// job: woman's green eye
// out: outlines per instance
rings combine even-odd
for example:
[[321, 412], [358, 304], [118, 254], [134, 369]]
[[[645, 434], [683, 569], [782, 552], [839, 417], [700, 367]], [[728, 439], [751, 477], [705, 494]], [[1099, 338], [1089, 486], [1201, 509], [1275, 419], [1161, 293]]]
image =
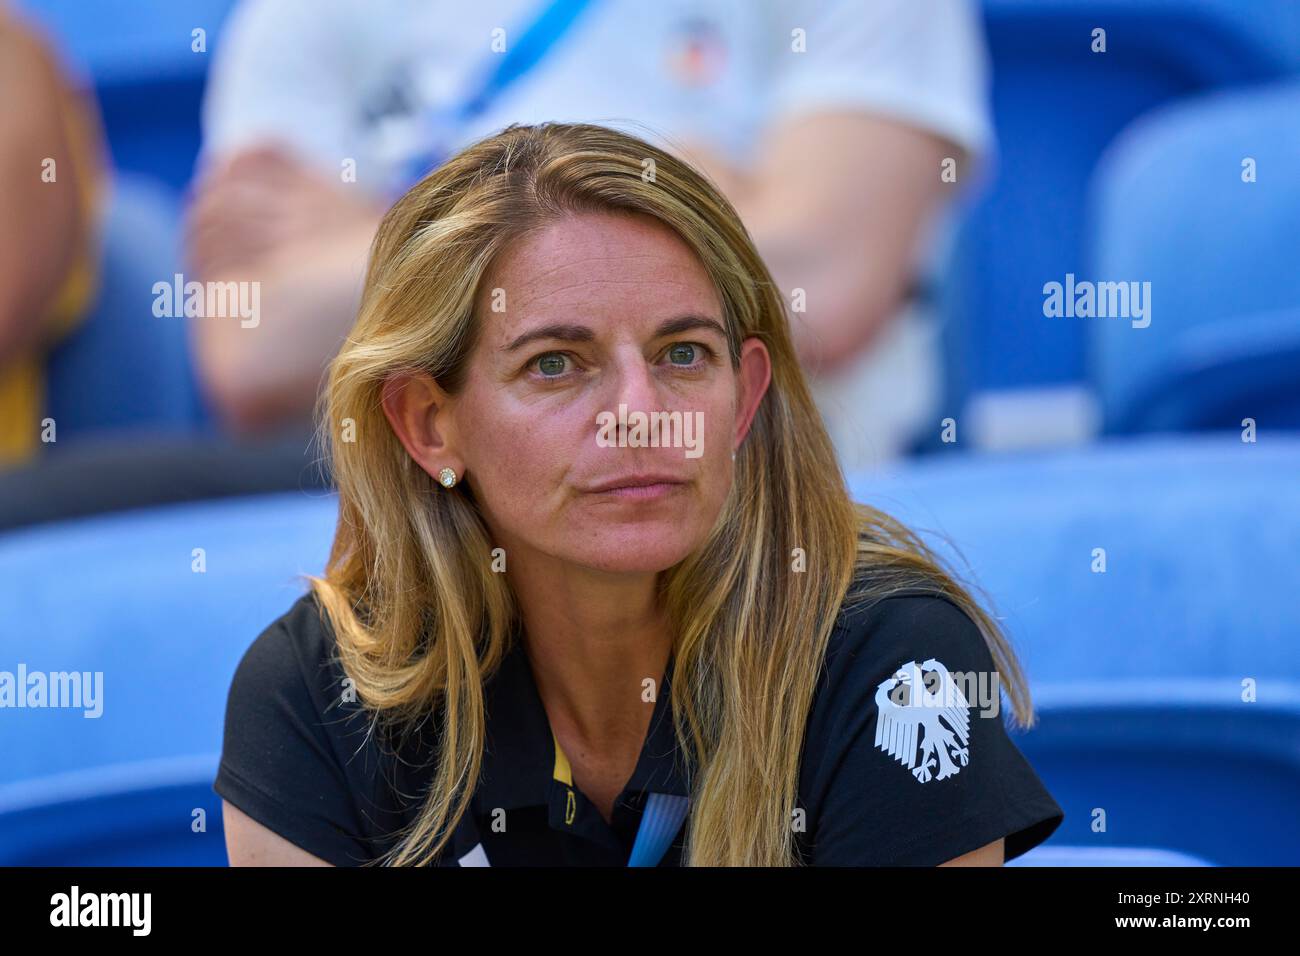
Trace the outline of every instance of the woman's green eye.
[[545, 354], [538, 359], [538, 368], [542, 375], [547, 376], [555, 376], [563, 373], [565, 369], [565, 357], [557, 353]]
[[695, 346], [690, 344], [680, 344], [672, 347], [669, 352], [670, 361], [674, 364], [685, 365], [689, 365], [695, 363]]

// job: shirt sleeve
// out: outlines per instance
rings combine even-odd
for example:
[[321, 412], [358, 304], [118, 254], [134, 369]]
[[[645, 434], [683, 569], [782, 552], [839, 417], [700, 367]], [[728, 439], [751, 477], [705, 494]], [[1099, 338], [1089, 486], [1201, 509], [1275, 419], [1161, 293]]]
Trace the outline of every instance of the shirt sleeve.
[[826, 706], [810, 725], [814, 783], [808, 789], [819, 806], [812, 841], [812, 865], [938, 865], [1005, 837], [1005, 860], [1011, 860], [1050, 837], [1065, 815], [1007, 732], [1000, 685], [990, 650], [974, 622], [957, 605], [932, 595], [887, 597], [849, 626], [834, 654], [827, 654]]
[[[774, 91], [774, 117], [828, 107], [858, 107], [890, 116], [948, 139], [975, 156], [991, 152], [994, 146], [989, 101], [989, 66], [978, 12], [971, 0], [814, 0], [797, 8], [798, 15], [786, 14], [782, 32], [786, 46], [778, 60], [779, 72]], [[790, 52], [791, 29], [805, 29], [806, 51]]]
[[317, 605], [302, 603], [264, 630], [245, 653], [238, 666], [228, 693], [222, 754], [213, 790], [247, 815], [313, 855], [338, 866], [355, 866], [373, 856], [352, 794], [359, 784], [350, 778], [339, 750], [348, 745], [342, 734], [349, 719], [332, 714], [331, 700], [339, 701], [343, 692], [323, 658], [324, 643], [318, 631], [301, 626]]
[[202, 107], [202, 160], [265, 142], [278, 142], [326, 171], [337, 174], [340, 162], [356, 150], [349, 146], [357, 107], [347, 25], [339, 22], [341, 6], [320, 0], [243, 0], [234, 9], [214, 45], [212, 65]]

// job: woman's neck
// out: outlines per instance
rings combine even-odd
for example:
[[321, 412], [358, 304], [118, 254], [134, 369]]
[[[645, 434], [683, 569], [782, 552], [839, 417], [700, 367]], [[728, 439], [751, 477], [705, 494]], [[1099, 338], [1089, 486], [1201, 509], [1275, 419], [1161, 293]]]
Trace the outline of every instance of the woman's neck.
[[[631, 750], [634, 757], [639, 752], [672, 648], [672, 632], [656, 598], [657, 574], [615, 575], [567, 566], [541, 555], [531, 561], [514, 551], [509, 573], [524, 626], [524, 641], [536, 683], [556, 736], [577, 742], [591, 754], [611, 756]], [[653, 681], [653, 692], [647, 695], [646, 680]]]

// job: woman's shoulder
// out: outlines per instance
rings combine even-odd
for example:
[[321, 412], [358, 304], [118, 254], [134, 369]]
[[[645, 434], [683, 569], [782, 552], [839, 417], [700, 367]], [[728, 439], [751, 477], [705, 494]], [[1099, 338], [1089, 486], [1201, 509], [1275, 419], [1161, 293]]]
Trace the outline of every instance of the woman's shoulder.
[[277, 617], [266, 625], [246, 649], [238, 665], [232, 684], [232, 691], [246, 697], [252, 694], [274, 694], [285, 700], [285, 695], [298, 691], [314, 691], [309, 696], [333, 695], [338, 685], [345, 677], [337, 661], [336, 639], [328, 618], [314, 593], [309, 590]]
[[902, 684], [919, 684], [927, 688], [955, 686], [963, 690], [968, 703], [1001, 710], [1002, 675], [998, 671], [989, 643], [970, 614], [955, 599], [918, 586], [870, 593], [844, 606], [828, 641], [815, 704], [815, 714], [826, 725], [850, 724], [866, 713], [878, 713], [881, 693], [912, 696], [898, 687]]
[[249, 647], [249, 651], [269, 661], [309, 660], [320, 661], [332, 657], [336, 648], [335, 636], [328, 617], [314, 591], [309, 590], [294, 601], [288, 608], [266, 625]]
[[315, 855], [339, 865], [354, 864], [374, 856], [370, 816], [386, 760], [376, 746], [369, 715], [359, 704], [336, 655], [336, 639], [319, 602], [310, 591], [264, 628], [247, 649], [237, 667], [228, 692], [222, 754], [214, 790], [250, 816]]
[[858, 573], [848, 596], [842, 604], [827, 646], [826, 657], [828, 667], [851, 668], [858, 673], [887, 671], [886, 678], [907, 660], [934, 660], [959, 662], [964, 665], [992, 668], [993, 660], [987, 641], [973, 617], [953, 598], [934, 588], [917, 585], [896, 586], [867, 573]]
[[808, 809], [812, 863], [835, 865], [931, 865], [950, 860], [1003, 837], [1008, 861], [1048, 838], [1064, 818], [1061, 809], [1006, 731], [1000, 675], [983, 631], [959, 602], [933, 588], [892, 586], [883, 575], [850, 592], [834, 625], [807, 728], [800, 788], [802, 805]]
[[953, 686], [963, 690], [967, 704], [1000, 711], [1001, 679], [988, 643], [972, 616], [954, 599], [926, 586], [895, 586], [881, 580], [864, 580], [860, 574], [843, 604], [827, 644], [809, 718], [809, 746], [816, 750], [815, 739], [832, 750], [846, 729], [874, 719], [891, 700], [923, 701], [922, 690]]

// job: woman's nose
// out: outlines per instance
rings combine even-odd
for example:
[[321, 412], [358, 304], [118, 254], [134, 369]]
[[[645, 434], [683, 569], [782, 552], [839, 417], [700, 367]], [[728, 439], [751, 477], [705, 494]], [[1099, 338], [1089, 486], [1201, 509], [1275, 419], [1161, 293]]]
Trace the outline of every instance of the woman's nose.
[[628, 412], [637, 411], [648, 413], [661, 410], [661, 384], [655, 375], [653, 366], [641, 355], [619, 360], [613, 378], [613, 387], [608, 395], [612, 406], [607, 410], [617, 414], [619, 405], [625, 405]]

